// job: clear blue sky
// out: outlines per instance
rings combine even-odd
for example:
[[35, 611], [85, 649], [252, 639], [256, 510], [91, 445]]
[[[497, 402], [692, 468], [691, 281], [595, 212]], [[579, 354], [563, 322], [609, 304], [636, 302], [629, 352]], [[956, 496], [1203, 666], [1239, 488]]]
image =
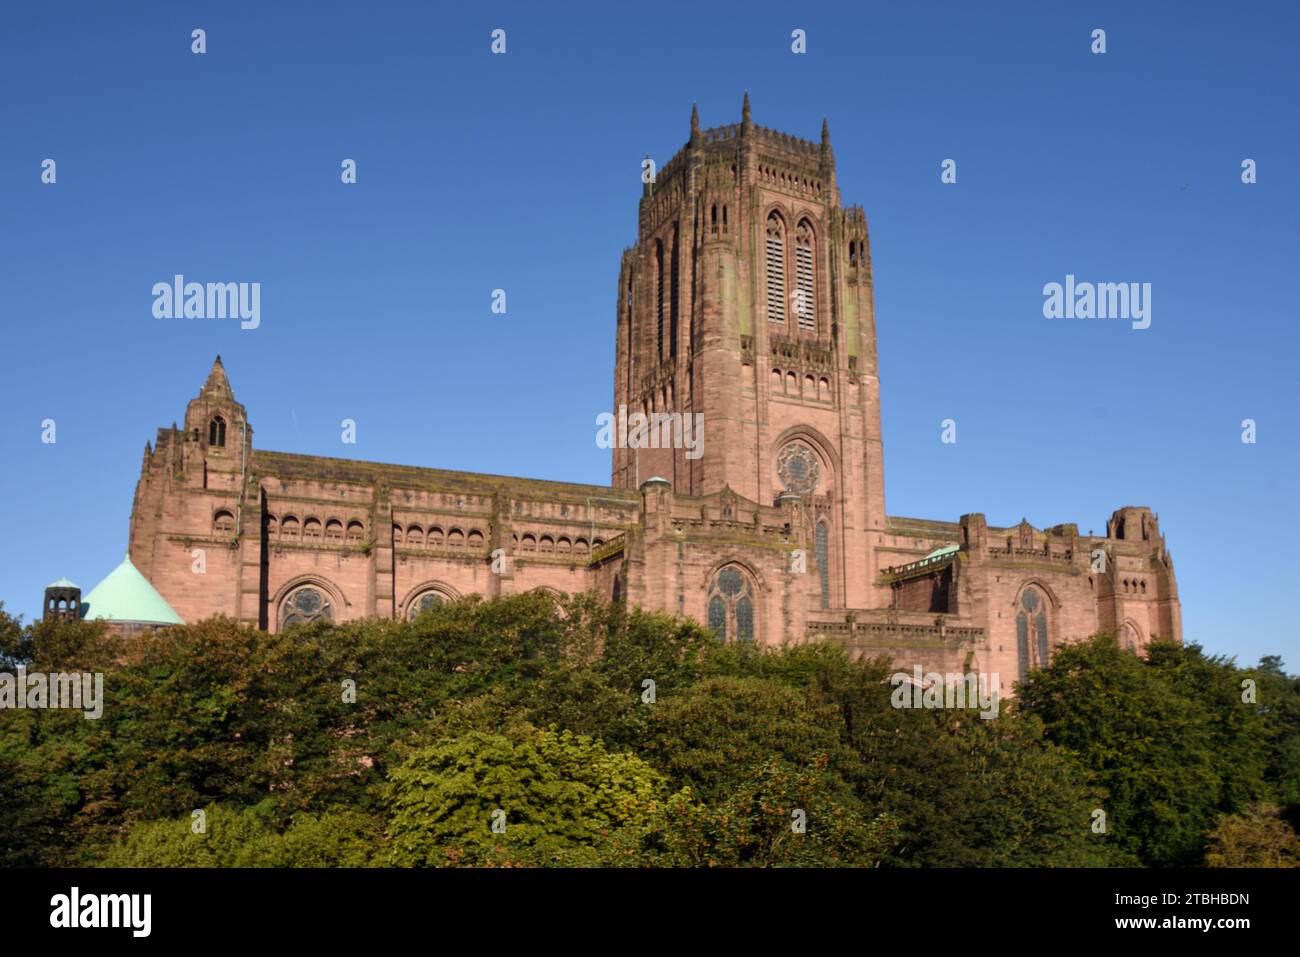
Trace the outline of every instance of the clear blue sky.
[[[594, 446], [594, 416], [610, 405], [618, 255], [634, 239], [641, 157], [665, 160], [685, 142], [693, 100], [706, 127], [736, 122], [748, 88], [755, 122], [815, 140], [828, 116], [844, 201], [865, 206], [873, 238], [889, 512], [944, 520], [983, 510], [992, 524], [1070, 522], [1100, 532], [1114, 507], [1145, 503], [1157, 509], [1179, 572], [1186, 638], [1246, 662], [1277, 652], [1297, 671], [1297, 431], [1298, 87], [1296, 4], [1157, 3], [865, 4], [810, 8], [784, 4], [105, 3], [8, 5], [0, 32], [0, 300], [3, 317], [0, 596], [11, 613], [38, 614], [43, 584], [65, 574], [89, 589], [122, 558], [142, 447], [181, 414], [219, 351], [262, 448], [587, 482], [608, 482], [609, 453]], [[153, 319], [150, 287], [178, 272], [195, 279], [262, 282], [262, 327]], [[1152, 283], [1153, 326], [1044, 319], [1042, 286], [1065, 277]], [[340, 445], [340, 419], [357, 420], [358, 445]], [[507, 55], [489, 54], [489, 32], [507, 30]], [[339, 183], [342, 159], [358, 161], [358, 185]], [[490, 313], [491, 289], [508, 291], [508, 315]], [[957, 445], [939, 442], [941, 419], [957, 419]], [[1240, 183], [1241, 159], [1258, 161], [1258, 184]], [[1107, 54], [1089, 53], [1092, 28], [1107, 30]], [[57, 160], [57, 185], [40, 184], [40, 162]], [[939, 164], [956, 159], [958, 184], [940, 184]], [[208, 53], [189, 52], [194, 27], [207, 29]], [[792, 29], [807, 30], [808, 53], [790, 53]], [[1245, 417], [1258, 420], [1258, 444], [1240, 442]], [[45, 418], [57, 421], [57, 444], [40, 443]]]

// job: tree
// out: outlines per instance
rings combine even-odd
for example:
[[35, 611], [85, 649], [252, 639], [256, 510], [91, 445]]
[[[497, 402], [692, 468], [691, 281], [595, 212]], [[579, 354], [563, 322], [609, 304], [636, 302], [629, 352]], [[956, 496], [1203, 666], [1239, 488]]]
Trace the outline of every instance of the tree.
[[598, 846], [615, 830], [642, 827], [664, 796], [663, 779], [635, 755], [608, 752], [600, 742], [567, 732], [529, 730], [509, 736], [475, 731], [417, 751], [392, 773], [390, 785], [392, 862], [400, 866], [548, 863], [599, 864]]
[[1192, 692], [1217, 666], [1189, 662], [1153, 644], [1151, 663], [1120, 649], [1112, 636], [1101, 636], [1091, 641], [1058, 648], [1049, 668], [1031, 673], [1020, 689], [1019, 711], [1042, 719], [1047, 738], [1071, 752], [1107, 794], [1103, 804], [1109, 833], [1121, 848], [1151, 867], [1196, 864], [1202, 857], [1203, 835], [1213, 824], [1227, 794], [1252, 792], [1255, 783], [1220, 765], [1215, 749], [1227, 740], [1237, 752], [1232, 728], [1224, 727], [1222, 715], [1198, 699]]
[[1280, 807], [1254, 804], [1248, 807], [1244, 813], [1232, 815], [1222, 814], [1215, 827], [1209, 834], [1210, 846], [1206, 854], [1206, 864], [1211, 867], [1300, 867], [1300, 838], [1282, 817]]

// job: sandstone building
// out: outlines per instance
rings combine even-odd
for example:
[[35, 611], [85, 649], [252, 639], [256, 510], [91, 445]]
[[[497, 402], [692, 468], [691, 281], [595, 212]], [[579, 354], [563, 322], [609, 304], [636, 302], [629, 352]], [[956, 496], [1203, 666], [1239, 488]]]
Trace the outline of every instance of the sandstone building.
[[268, 630], [322, 617], [413, 616], [429, 603], [474, 593], [492, 596], [539, 588], [563, 592], [586, 591], [699, 619], [727, 639], [773, 643], [828, 639], [862, 654], [888, 654], [904, 669], [997, 671], [1005, 688], [1060, 644], [1110, 630], [1137, 651], [1154, 636], [1182, 637], [1174, 569], [1155, 515], [1145, 506], [1116, 509], [1103, 536], [1081, 536], [1076, 525], [991, 527], [978, 512], [950, 521], [898, 517], [886, 513], [870, 238], [863, 209], [842, 206], [827, 127], [818, 144], [754, 125], [746, 96], [741, 123], [703, 131], [693, 111], [689, 140], [642, 191], [637, 242], [622, 255], [617, 294], [613, 401], [617, 413], [702, 415], [706, 428], [699, 448], [614, 448], [611, 486], [592, 486], [318, 457], [259, 449], [247, 410], [237, 401], [219, 357], [183, 419], [146, 446], [131, 519], [129, 558], [186, 622], [221, 613]]

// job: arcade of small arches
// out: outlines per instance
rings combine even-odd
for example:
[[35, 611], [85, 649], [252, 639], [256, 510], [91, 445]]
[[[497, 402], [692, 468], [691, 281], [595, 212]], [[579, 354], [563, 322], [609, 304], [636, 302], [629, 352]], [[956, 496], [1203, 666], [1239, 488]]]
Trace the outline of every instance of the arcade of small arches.
[[589, 559], [593, 550], [605, 544], [604, 538], [597, 537], [588, 542], [588, 538], [580, 537], [571, 538], [564, 535], [557, 536], [545, 535], [537, 536], [531, 533], [512, 535], [512, 544], [515, 552], [521, 554], [533, 554], [558, 557], [571, 556], [584, 560]]
[[480, 550], [485, 542], [484, 532], [476, 528], [471, 528], [467, 532], [456, 526], [445, 530], [441, 526], [431, 525], [426, 528], [418, 524], [411, 524], [404, 529], [399, 525], [393, 524], [393, 537], [394, 547], [402, 547], [406, 549], [439, 549], [443, 548]]
[[771, 388], [773, 393], [793, 396], [825, 402], [830, 402], [832, 398], [830, 379], [825, 376], [815, 376], [809, 372], [802, 375], [796, 371], [785, 371], [774, 366], [771, 377]]
[[[266, 521], [267, 537], [270, 541], [339, 544], [361, 545], [365, 538], [365, 525], [359, 520], [345, 520], [335, 517], [321, 519], [315, 516], [309, 516], [301, 520], [295, 515], [289, 514], [284, 516], [268, 515]], [[219, 510], [214, 517], [214, 533], [227, 534], [233, 530], [233, 518], [227, 510]]]
[[[339, 518], [321, 519], [313, 515], [301, 520], [295, 515], [267, 515], [267, 536], [270, 541], [359, 545], [364, 541], [366, 532], [364, 523], [358, 520], [345, 521]], [[446, 528], [436, 525], [411, 524], [405, 527], [393, 524], [393, 546], [405, 549], [455, 549], [482, 550], [486, 541], [484, 531], [472, 527], [467, 531], [457, 527]], [[599, 536], [589, 540], [586, 536], [516, 534], [512, 534], [512, 547], [516, 553], [563, 557], [570, 556], [585, 560], [589, 559], [593, 550], [605, 545], [605, 539]], [[214, 536], [224, 537], [234, 533], [235, 517], [231, 511], [223, 508], [214, 512], [212, 528]]]

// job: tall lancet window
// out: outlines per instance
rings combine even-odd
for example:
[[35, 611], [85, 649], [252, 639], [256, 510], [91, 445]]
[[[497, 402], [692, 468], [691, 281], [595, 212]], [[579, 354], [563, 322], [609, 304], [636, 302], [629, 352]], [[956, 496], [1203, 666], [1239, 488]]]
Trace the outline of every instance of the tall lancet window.
[[1020, 675], [1022, 679], [1032, 670], [1048, 667], [1050, 647], [1047, 614], [1047, 599], [1037, 588], [1029, 587], [1022, 594], [1017, 612], [1016, 620]]
[[785, 268], [784, 245], [784, 225], [778, 215], [774, 212], [768, 216], [766, 227], [766, 289], [768, 318], [772, 322], [785, 323]]
[[794, 311], [798, 319], [798, 326], [801, 331], [814, 332], [816, 329], [813, 234], [810, 224], [805, 220], [799, 223], [796, 238], [796, 290], [794, 298]]
[[213, 447], [224, 447], [226, 443], [226, 424], [224, 418], [218, 415], [213, 418], [210, 422], [209, 429], [209, 445]]
[[669, 354], [675, 358], [677, 351], [678, 325], [679, 279], [679, 224], [674, 223], [673, 230], [673, 243], [671, 261], [671, 275], [669, 313], [671, 318], [670, 331]]
[[830, 602], [829, 537], [827, 523], [823, 521], [818, 523], [815, 530], [815, 551], [820, 580], [821, 596], [821, 604], [823, 608], [830, 608]]
[[663, 357], [664, 329], [665, 281], [664, 245], [662, 240], [656, 240], [656, 293], [657, 351], [656, 358], [661, 361]]

